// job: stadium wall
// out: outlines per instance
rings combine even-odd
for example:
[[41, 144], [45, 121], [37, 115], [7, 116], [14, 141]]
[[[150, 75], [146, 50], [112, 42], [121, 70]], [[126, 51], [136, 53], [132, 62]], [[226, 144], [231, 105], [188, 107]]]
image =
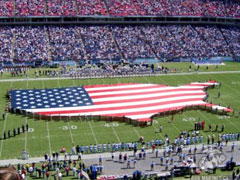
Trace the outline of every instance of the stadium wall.
[[67, 17], [63, 17], [57, 16], [53, 17], [43, 16], [39, 17], [36, 16], [32, 17], [0, 17], [0, 25], [48, 25], [79, 24], [204, 24], [225, 25], [240, 26], [240, 18], [210, 17], [189, 17], [177, 16], [173, 17], [145, 16], [133, 16], [121, 17], [99, 16], [85, 16]]

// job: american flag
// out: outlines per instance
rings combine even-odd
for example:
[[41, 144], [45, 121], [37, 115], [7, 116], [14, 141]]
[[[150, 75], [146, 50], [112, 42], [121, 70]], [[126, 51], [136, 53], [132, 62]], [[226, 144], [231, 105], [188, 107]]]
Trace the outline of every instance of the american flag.
[[66, 116], [92, 116], [115, 117], [125, 117], [129, 119], [145, 122], [150, 121], [152, 116], [159, 113], [175, 110], [179, 110], [188, 106], [206, 106], [211, 107], [214, 109], [223, 110], [227, 112], [233, 111], [231, 109], [209, 103], [204, 101], [207, 95], [205, 91], [206, 87], [220, 85], [214, 81], [203, 82], [196, 82], [177, 87], [173, 87], [165, 85], [153, 84], [126, 83], [122, 84], [100, 85], [96, 85], [62, 88], [46, 89], [14, 90], [10, 91], [12, 108], [43, 116], [59, 117]]

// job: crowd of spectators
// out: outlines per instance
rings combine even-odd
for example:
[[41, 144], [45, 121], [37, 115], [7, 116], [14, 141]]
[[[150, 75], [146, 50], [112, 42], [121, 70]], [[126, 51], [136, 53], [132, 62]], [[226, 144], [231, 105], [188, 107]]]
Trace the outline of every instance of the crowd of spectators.
[[76, 0], [77, 4], [78, 11], [80, 15], [108, 15], [108, 13], [106, 9], [103, 1], [101, 0]]
[[55, 16], [74, 16], [78, 14], [77, 11], [75, 1], [69, 0], [63, 0], [65, 1], [59, 0], [48, 0], [48, 5], [47, 3], [48, 9], [48, 14], [46, 15]]
[[240, 17], [240, 2], [237, 0], [171, 0], [103, 0], [64, 0], [66, 1], [58, 0], [0, 0], [0, 16], [41, 16], [45, 15], [52, 16], [64, 16], [87, 15], [100, 15], [123, 16], [149, 15], [172, 16], [200, 16], [223, 17]]
[[110, 15], [117, 16], [133, 16], [137, 15], [137, 13], [136, 9], [134, 5], [131, 1], [132, 0], [106, 0], [106, 4], [108, 8], [109, 12]]
[[120, 56], [118, 51], [117, 53], [117, 48], [115, 44], [110, 30], [112, 30], [107, 26], [84, 26], [81, 28], [81, 32], [83, 39], [83, 41], [85, 45], [86, 51], [89, 57], [89, 59], [111, 60], [114, 59], [120, 59]]
[[32, 26], [0, 27], [0, 62], [5, 62], [14, 60], [16, 62], [51, 61], [66, 61], [70, 60], [80, 62], [80, 61], [97, 60], [95, 61], [104, 60], [112, 61], [127, 60], [125, 61], [147, 58], [156, 58], [160, 60], [171, 60], [175, 58], [196, 58], [200, 59], [221, 56], [240, 57], [239, 45], [240, 31], [238, 28], [228, 27], [206, 26], [184, 25], [153, 25], [143, 26], [139, 25], [135, 26], [131, 25], [103, 25], [99, 26], [95, 25], [89, 26]]
[[46, 28], [46, 27], [39, 26], [41, 27], [20, 26], [22, 27], [16, 27], [15, 30], [15, 35], [16, 39], [14, 51], [14, 61], [17, 62], [22, 62], [27, 61], [29, 62], [39, 60], [43, 61], [47, 61], [48, 59], [47, 39]]
[[45, 0], [16, 0], [16, 8], [15, 13], [19, 16], [43, 16], [45, 13]]
[[208, 44], [209, 45], [208, 48], [205, 48], [207, 52], [206, 55], [217, 56], [230, 56], [231, 54], [229, 51], [229, 47], [224, 38], [220, 30], [215, 26], [211, 26], [201, 27], [200, 26], [195, 28], [199, 34]]
[[233, 0], [229, 2], [230, 3], [225, 4], [226, 14], [227, 16], [232, 17], [240, 17], [240, 4], [238, 0]]
[[14, 14], [14, 8], [13, 1], [11, 0], [1, 0], [0, 3], [0, 16], [13, 16]]
[[221, 28], [222, 32], [225, 37], [227, 41], [230, 46], [230, 48], [233, 52], [234, 55], [238, 57], [240, 57], [240, 45], [239, 41], [240, 37], [240, 30], [238, 28], [234, 28], [232, 27], [230, 28]]
[[13, 38], [13, 32], [11, 31], [13, 31], [10, 27], [6, 27], [2, 26], [0, 28], [0, 62], [7, 61], [11, 61], [12, 44]]
[[112, 30], [113, 35], [117, 42], [121, 51], [122, 52], [125, 59], [147, 58], [151, 57], [155, 57], [155, 56], [151, 48], [148, 44], [143, 33], [141, 29], [142, 29], [141, 26], [114, 26], [113, 25]]
[[56, 61], [67, 60], [72, 60], [77, 61], [82, 60], [84, 56], [82, 44], [81, 43], [80, 30], [78, 27], [72, 26], [64, 26], [66, 27], [60, 26], [51, 26], [53, 27], [49, 27], [50, 45], [51, 49], [51, 54], [52, 60]]
[[138, 15], [163, 15], [161, 16], [167, 15], [171, 15], [172, 9], [171, 10], [171, 5], [169, 1], [161, 0], [157, 1], [145, 0], [132, 0], [136, 8]]

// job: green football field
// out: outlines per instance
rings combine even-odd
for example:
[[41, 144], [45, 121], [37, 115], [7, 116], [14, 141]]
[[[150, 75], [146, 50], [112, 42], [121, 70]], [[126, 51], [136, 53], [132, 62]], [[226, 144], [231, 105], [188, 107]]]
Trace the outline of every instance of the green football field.
[[[28, 123], [30, 128], [29, 132], [18, 135], [5, 140], [0, 140], [0, 159], [8, 159], [21, 157], [22, 149], [29, 151], [31, 157], [43, 156], [44, 153], [50, 153], [54, 151], [59, 151], [62, 147], [66, 147], [69, 152], [72, 146], [81, 145], [99, 144], [106, 143], [129, 142], [138, 140], [141, 135], [148, 141], [158, 138], [163, 139], [164, 134], [168, 134], [171, 139], [175, 138], [183, 130], [192, 130], [194, 126], [194, 122], [200, 119], [206, 121], [206, 125], [213, 124], [213, 130], [217, 123], [220, 128], [222, 124], [226, 124], [225, 132], [240, 132], [240, 119], [237, 114], [240, 110], [240, 73], [226, 73], [222, 74], [208, 74], [168, 75], [153, 77], [110, 78], [106, 79], [76, 80], [45, 80], [6, 82], [0, 82], [0, 113], [3, 112], [7, 102], [5, 95], [7, 90], [12, 88], [21, 89], [46, 88], [53, 88], [74, 86], [100, 84], [123, 83], [129, 82], [146, 83], [165, 84], [173, 86], [183, 85], [187, 83], [198, 81], [206, 81], [210, 79], [218, 81], [222, 83], [221, 89], [217, 88], [208, 90], [209, 94], [209, 100], [216, 104], [220, 104], [224, 106], [230, 105], [236, 111], [235, 116], [221, 116], [198, 110], [193, 110], [174, 116], [174, 123], [170, 123], [170, 117], [160, 118], [155, 118], [153, 126], [142, 127], [134, 126], [126, 123], [97, 121], [89, 120], [64, 122], [66, 121], [50, 121], [38, 120], [19, 115], [8, 113], [5, 121], [0, 120], [0, 135], [2, 136], [4, 130], [7, 131], [15, 128], [20, 127], [24, 124]], [[239, 63], [236, 65], [231, 64], [231, 68], [227, 65], [221, 70], [239, 70]], [[205, 138], [210, 134], [216, 133], [214, 132], [201, 132]], [[163, 127], [163, 133], [158, 133], [160, 123]], [[217, 92], [221, 93], [220, 99], [217, 99]]]

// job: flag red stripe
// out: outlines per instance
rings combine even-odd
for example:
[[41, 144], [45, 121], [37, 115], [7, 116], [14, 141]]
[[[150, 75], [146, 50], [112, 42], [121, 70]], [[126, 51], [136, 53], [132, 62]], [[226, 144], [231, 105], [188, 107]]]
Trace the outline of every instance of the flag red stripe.
[[[103, 116], [115, 116], [119, 117], [128, 116], [140, 115], [149, 114], [156, 114], [162, 112], [166, 112], [170, 110], [170, 111], [174, 110], [178, 110], [186, 107], [186, 105], [182, 105], [184, 106], [179, 106], [170, 108], [166, 108], [162, 109], [161, 108], [152, 110], [141, 111], [139, 112], [135, 112], [119, 113], [110, 114], [102, 115]], [[198, 104], [194, 104], [194, 106], [200, 105], [204, 105], [206, 103], [202, 103]]]
[[111, 104], [122, 103], [131, 102], [146, 101], [167, 98], [179, 97], [184, 96], [193, 96], [202, 95], [206, 95], [206, 93], [202, 92], [204, 93], [192, 93], [184, 94], [168, 95], [163, 95], [151, 97], [141, 98], [132, 99], [122, 100], [118, 100], [106, 101], [98, 102], [94, 102], [94, 105], [98, 105]]
[[109, 92], [124, 91], [133, 90], [148, 89], [152, 89], [164, 87], [168, 87], [169, 86], [157, 85], [151, 85], [153, 86], [134, 87], [123, 88], [125, 87], [121, 88], [115, 89], [104, 89], [94, 90], [90, 90], [86, 89], [88, 93], [96, 93], [105, 92]]
[[132, 105], [128, 106], [119, 107], [115, 107], [99, 108], [93, 109], [75, 110], [68, 110], [45, 112], [36, 112], [42, 115], [62, 114], [79, 113], [99, 112], [104, 111], [118, 110], [131, 109], [135, 109], [139, 108], [150, 107], [164, 105], [177, 103], [181, 103], [195, 101], [199, 101], [203, 99], [201, 98], [194, 98], [190, 99], [186, 99], [176, 100], [164, 102], [155, 103], [147, 104]]
[[183, 91], [187, 91], [202, 90], [202, 88], [190, 89], [184, 89], [180, 88], [182, 89], [175, 89], [165, 90], [161, 90], [146, 92], [133, 92], [126, 94], [114, 94], [98, 95], [91, 95], [91, 93], [89, 93], [89, 95], [92, 99], [103, 98], [118, 97], [123, 97], [130, 96], [141, 95], [152, 94], [159, 93], [174, 92]]
[[136, 85], [141, 84], [139, 83], [121, 83], [117, 84], [111, 84], [97, 85], [90, 85], [84, 86], [85, 90], [87, 87], [87, 89], [94, 88], [109, 87], [123, 86]]

